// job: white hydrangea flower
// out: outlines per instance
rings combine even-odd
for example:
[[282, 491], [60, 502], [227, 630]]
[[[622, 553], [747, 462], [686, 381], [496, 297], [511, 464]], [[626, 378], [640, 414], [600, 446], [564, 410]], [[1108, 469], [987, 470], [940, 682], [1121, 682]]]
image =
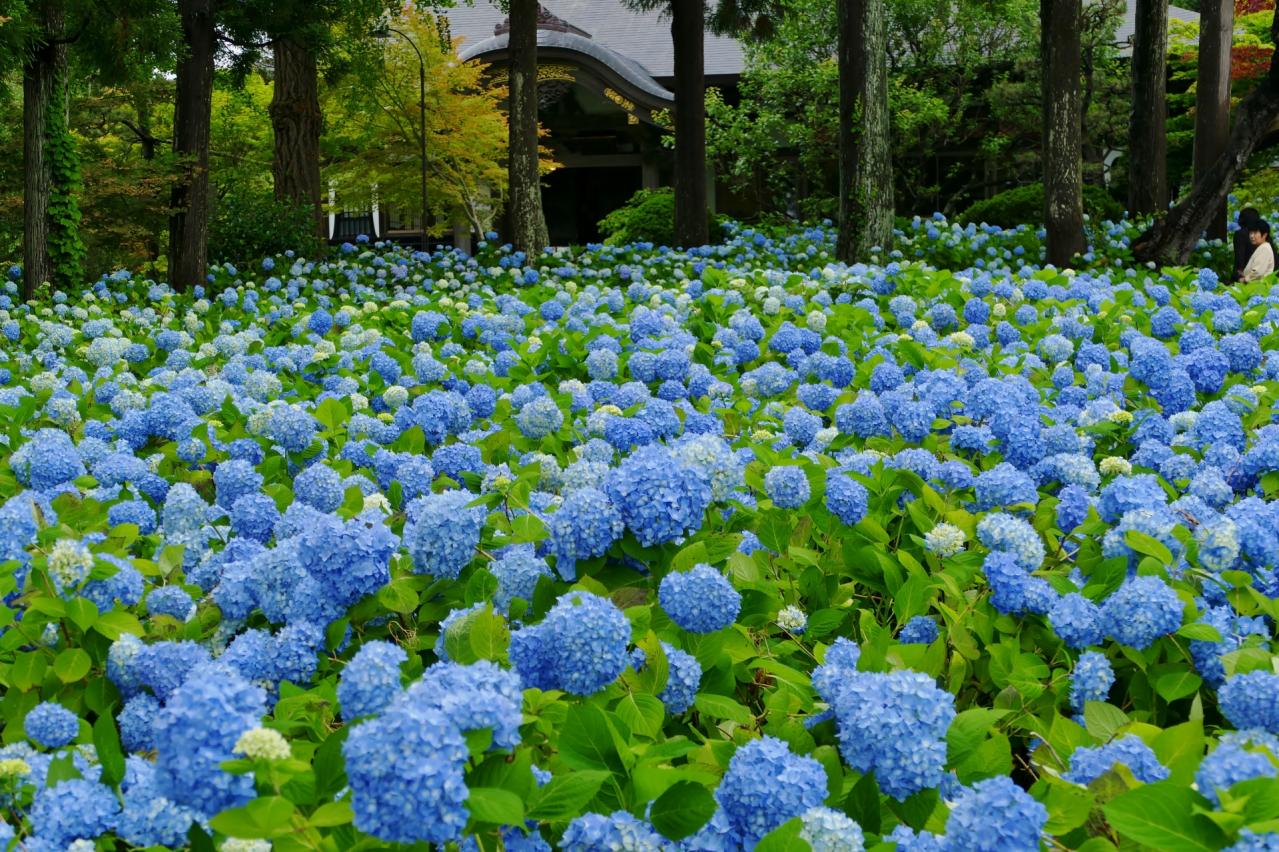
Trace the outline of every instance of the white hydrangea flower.
[[268, 728], [259, 727], [248, 730], [240, 736], [233, 749], [234, 753], [243, 755], [251, 759], [282, 760], [291, 757], [291, 752], [288, 742], [278, 731]]
[[1129, 475], [1132, 471], [1132, 465], [1128, 460], [1117, 456], [1110, 456], [1102, 459], [1099, 465], [1100, 472], [1103, 476], [1120, 475]]
[[964, 549], [966, 541], [965, 533], [957, 526], [947, 523], [942, 523], [935, 526], [925, 534], [925, 546], [928, 551], [942, 557], [947, 557], [955, 555]]

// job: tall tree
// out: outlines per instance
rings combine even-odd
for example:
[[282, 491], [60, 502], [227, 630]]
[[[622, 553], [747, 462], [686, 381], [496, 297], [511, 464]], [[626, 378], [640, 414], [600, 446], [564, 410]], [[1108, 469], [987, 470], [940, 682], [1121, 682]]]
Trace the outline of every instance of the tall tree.
[[848, 263], [866, 256], [873, 247], [887, 248], [891, 241], [894, 214], [888, 94], [886, 18], [883, 0], [838, 0], [839, 148], [839, 222], [837, 256]]
[[[1200, 182], [1226, 150], [1230, 135], [1230, 74], [1234, 13], [1234, 0], [1204, 0], [1200, 7], [1198, 70], [1196, 82], [1196, 109], [1194, 147], [1194, 180]], [[1218, 239], [1226, 237], [1227, 203], [1223, 200], [1206, 225], [1209, 236]]]
[[1166, 150], [1166, 102], [1168, 15], [1168, 0], [1136, 0], [1134, 41], [1131, 63], [1132, 85], [1132, 112], [1129, 137], [1128, 205], [1130, 213], [1137, 215], [1161, 212], [1168, 206], [1168, 193]]
[[320, 139], [322, 128], [322, 116], [319, 99], [319, 79], [316, 53], [307, 41], [295, 35], [284, 35], [273, 42], [274, 83], [270, 114], [274, 137], [272, 174], [276, 199], [312, 208], [317, 237], [325, 236], [321, 204], [320, 159]]
[[180, 161], [180, 173], [172, 189], [168, 261], [170, 283], [176, 289], [183, 291], [206, 282], [210, 202], [209, 193], [209, 143], [216, 33], [212, 0], [177, 0], [183, 44], [176, 69], [173, 148]]
[[1045, 200], [1046, 249], [1047, 261], [1058, 266], [1070, 266], [1075, 256], [1087, 249], [1083, 223], [1081, 124], [1081, 53], [1080, 32], [1081, 0], [1040, 0], [1043, 125], [1043, 161]]
[[23, 250], [23, 297], [30, 298], [35, 288], [54, 279], [54, 269], [50, 246], [51, 227], [50, 208], [53, 191], [53, 166], [47, 145], [50, 110], [58, 107], [54, 102], [55, 82], [63, 73], [66, 65], [65, 10], [60, 0], [43, 0], [33, 6], [32, 34], [23, 68], [24, 229]]
[[[1133, 242], [1134, 257], [1139, 261], [1184, 265], [1207, 227], [1216, 221], [1237, 177], [1279, 116], [1279, 50], [1272, 57], [1267, 73], [1255, 90], [1239, 104], [1224, 152], [1195, 181], [1189, 193], [1164, 217]], [[1270, 41], [1279, 46], [1279, 15], [1271, 22]]]
[[537, 0], [509, 0], [509, 79], [508, 110], [509, 132], [508, 177], [510, 198], [509, 211], [513, 246], [531, 256], [539, 254], [549, 241], [541, 200], [539, 161], [537, 72], [537, 26], [539, 7]]
[[675, 210], [674, 237], [677, 244], [686, 247], [701, 246], [709, 241], [706, 153], [704, 64], [705, 8], [703, 0], [671, 0], [671, 30], [674, 56], [675, 94], [674, 127], [675, 131], [674, 168]]

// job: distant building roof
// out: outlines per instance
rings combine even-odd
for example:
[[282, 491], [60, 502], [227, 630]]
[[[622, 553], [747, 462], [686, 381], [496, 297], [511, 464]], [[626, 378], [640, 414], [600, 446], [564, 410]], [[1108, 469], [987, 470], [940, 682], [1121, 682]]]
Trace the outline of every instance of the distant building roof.
[[[1130, 55], [1135, 31], [1135, 24], [1136, 4], [1135, 0], [1127, 0], [1122, 20], [1116, 32], [1116, 42], [1120, 47], [1120, 54], [1126, 57]], [[1169, 22], [1180, 21], [1197, 24], [1200, 17], [1196, 12], [1170, 5], [1168, 9], [1168, 16]]]
[[[668, 80], [674, 77], [673, 51], [669, 19], [658, 12], [633, 12], [619, 0], [543, 0], [544, 9], [570, 26], [568, 33], [543, 29], [539, 35], [542, 40], [552, 32], [557, 36], [589, 37], [596, 45], [622, 56], [654, 78]], [[491, 0], [475, 0], [475, 6], [454, 8], [445, 12], [453, 36], [464, 40], [461, 50], [463, 56], [474, 55], [478, 43], [495, 37], [506, 16]], [[705, 74], [710, 77], [739, 75], [745, 68], [745, 56], [741, 45], [734, 39], [708, 33], [705, 37]]]

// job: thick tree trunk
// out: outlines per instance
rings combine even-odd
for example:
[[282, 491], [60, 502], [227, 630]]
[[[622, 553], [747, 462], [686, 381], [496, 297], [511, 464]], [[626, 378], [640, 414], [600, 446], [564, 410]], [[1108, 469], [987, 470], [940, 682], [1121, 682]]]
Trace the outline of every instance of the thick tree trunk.
[[[1224, 152], [1196, 180], [1189, 194], [1133, 243], [1134, 257], [1141, 262], [1151, 261], [1163, 264], [1185, 264], [1205, 229], [1220, 218], [1220, 211], [1236, 179], [1261, 141], [1279, 118], [1279, 63], [1272, 59], [1266, 78], [1239, 106]], [[1270, 37], [1273, 43], [1279, 44], [1279, 15], [1271, 25]]]
[[1129, 139], [1128, 207], [1133, 215], [1159, 213], [1166, 209], [1168, 202], [1166, 158], [1166, 66], [1168, 15], [1168, 0], [1137, 0], [1135, 12], [1135, 34], [1131, 64], [1133, 103]]
[[848, 263], [865, 258], [874, 247], [887, 248], [891, 244], [894, 210], [887, 80], [886, 17], [883, 0], [839, 0], [838, 12], [839, 136], [839, 225], [837, 241], [837, 257]]
[[63, 34], [63, 11], [60, 2], [49, 0], [42, 4], [43, 30], [40, 40], [31, 46], [23, 70], [24, 225], [22, 294], [24, 299], [30, 298], [37, 287], [52, 280], [54, 271], [50, 250], [51, 225], [49, 211], [52, 192], [52, 164], [47, 151], [47, 133], [49, 109], [59, 107], [54, 102], [55, 79], [65, 63], [66, 48], [59, 40]]
[[319, 95], [317, 63], [315, 53], [299, 41], [284, 37], [273, 44], [275, 74], [273, 85], [273, 97], [269, 108], [274, 134], [273, 165], [275, 199], [309, 207], [312, 211], [316, 237], [324, 238], [321, 202], [321, 186], [319, 152], [322, 123]]
[[211, 0], [179, 0], [178, 7], [182, 31], [182, 54], [177, 62], [174, 119], [174, 150], [181, 162], [179, 175], [172, 189], [169, 250], [169, 278], [171, 286], [180, 291], [206, 283], [209, 215], [209, 184], [208, 167], [215, 43], [215, 32]]
[[[1199, 184], [1226, 150], [1230, 135], [1230, 72], [1234, 9], [1233, 0], [1206, 0], [1201, 5], [1196, 93], [1196, 109], [1194, 151], [1194, 181]], [[1227, 212], [1224, 198], [1207, 223], [1207, 233], [1211, 238], [1225, 239]]]
[[674, 123], [675, 127], [674, 176], [675, 208], [674, 234], [676, 243], [684, 247], [702, 246], [709, 241], [708, 218], [705, 113], [704, 52], [705, 9], [703, 0], [671, 0], [671, 30], [674, 56], [675, 90]]
[[548, 242], [547, 227], [542, 209], [538, 149], [537, 36], [538, 0], [510, 0], [509, 56], [510, 60], [509, 89], [509, 135], [508, 174], [510, 198], [510, 217], [513, 245], [531, 258], [540, 253]]
[[1042, 89], [1043, 97], [1043, 157], [1047, 262], [1060, 267], [1071, 265], [1075, 256], [1086, 250], [1086, 239], [1083, 226], [1080, 81], [1081, 63], [1080, 27], [1081, 0], [1040, 0]]

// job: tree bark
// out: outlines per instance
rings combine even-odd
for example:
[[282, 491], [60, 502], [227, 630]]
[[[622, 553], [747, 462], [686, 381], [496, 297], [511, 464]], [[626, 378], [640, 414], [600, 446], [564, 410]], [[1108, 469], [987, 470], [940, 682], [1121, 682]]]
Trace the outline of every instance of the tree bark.
[[[1279, 65], [1273, 57], [1267, 75], [1258, 87], [1240, 104], [1223, 153], [1196, 180], [1190, 192], [1164, 217], [1133, 242], [1133, 254], [1138, 261], [1175, 265], [1185, 264], [1206, 228], [1220, 219], [1221, 209], [1236, 179], [1261, 141], [1279, 118]], [[1271, 25], [1270, 35], [1272, 43], [1279, 44], [1279, 15]]]
[[1043, 115], [1043, 157], [1047, 262], [1060, 267], [1069, 266], [1077, 255], [1086, 250], [1086, 239], [1083, 226], [1080, 81], [1081, 65], [1080, 23], [1081, 15], [1081, 0], [1040, 0]]
[[888, 248], [892, 238], [894, 208], [887, 79], [887, 43], [886, 15], [883, 0], [839, 0], [838, 11], [839, 139], [839, 225], [837, 239], [837, 256], [849, 264], [867, 256], [873, 248]]
[[703, 0], [671, 0], [671, 31], [674, 57], [675, 91], [674, 123], [675, 129], [674, 174], [675, 209], [674, 234], [676, 244], [685, 247], [701, 246], [709, 242], [707, 187], [704, 62], [705, 8]]
[[52, 164], [47, 151], [47, 133], [49, 110], [58, 107], [53, 98], [56, 79], [66, 60], [66, 46], [59, 41], [63, 34], [64, 15], [61, 3], [56, 0], [48, 0], [41, 4], [42, 31], [38, 40], [31, 46], [23, 68], [24, 225], [22, 295], [25, 300], [31, 298], [37, 287], [52, 280], [54, 272], [50, 248], [51, 225], [49, 212], [53, 186]]
[[1129, 139], [1128, 200], [1129, 213], [1139, 215], [1163, 212], [1169, 205], [1166, 160], [1166, 66], [1168, 15], [1168, 0], [1137, 0], [1135, 11], [1135, 33], [1131, 65], [1133, 100]]
[[539, 163], [537, 70], [537, 28], [538, 0], [510, 0], [509, 58], [510, 63], [508, 108], [509, 130], [508, 174], [510, 198], [510, 216], [513, 246], [531, 258], [539, 254], [548, 243], [547, 228], [542, 208]]
[[[1201, 6], [1196, 92], [1196, 108], [1194, 150], [1194, 181], [1200, 183], [1216, 161], [1226, 150], [1230, 136], [1230, 71], [1234, 8], [1233, 0], [1204, 0]], [[1207, 224], [1208, 236], [1223, 240], [1226, 236], [1227, 210], [1225, 196]]]
[[180, 161], [180, 172], [172, 188], [169, 249], [169, 277], [171, 286], [180, 291], [205, 283], [207, 272], [209, 209], [209, 183], [208, 168], [215, 44], [215, 31], [211, 0], [178, 0], [183, 53], [177, 62], [174, 116], [174, 151]]
[[304, 44], [291, 38], [281, 38], [274, 43], [273, 50], [275, 72], [272, 101], [269, 108], [274, 135], [273, 164], [274, 193], [277, 200], [311, 208], [316, 237], [323, 239], [324, 233], [321, 203], [321, 184], [319, 154], [322, 120], [319, 96], [317, 61], [314, 52]]

